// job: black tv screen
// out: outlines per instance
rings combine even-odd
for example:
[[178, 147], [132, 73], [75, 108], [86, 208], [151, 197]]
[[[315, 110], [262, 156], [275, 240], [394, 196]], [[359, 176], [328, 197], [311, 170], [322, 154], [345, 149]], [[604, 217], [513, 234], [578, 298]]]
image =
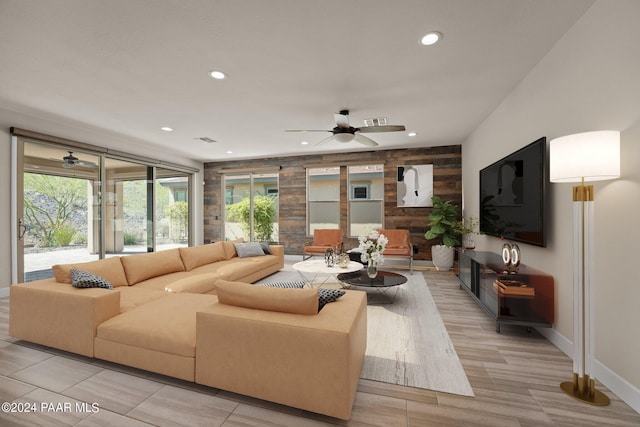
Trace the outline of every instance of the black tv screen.
[[480, 232], [485, 234], [544, 247], [546, 246], [545, 214], [546, 190], [548, 179], [548, 154], [546, 137], [543, 137], [481, 170], [480, 175]]

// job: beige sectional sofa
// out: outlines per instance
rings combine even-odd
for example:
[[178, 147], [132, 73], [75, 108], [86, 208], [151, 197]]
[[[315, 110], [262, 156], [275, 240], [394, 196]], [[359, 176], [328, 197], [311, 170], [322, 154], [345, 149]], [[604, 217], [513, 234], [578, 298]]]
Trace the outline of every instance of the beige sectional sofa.
[[[54, 278], [13, 285], [10, 290], [10, 335], [16, 338], [91, 357], [110, 361], [343, 419], [349, 419], [366, 346], [366, 296], [363, 292], [349, 291], [335, 303], [328, 304], [319, 312], [300, 314], [299, 307], [317, 297], [317, 290], [262, 288], [248, 285], [281, 269], [284, 265], [284, 248], [276, 244], [269, 247], [271, 255], [239, 257], [233, 242], [218, 242], [214, 244], [119, 257], [86, 263], [53, 266]], [[71, 285], [71, 268], [90, 272], [108, 281], [115, 289], [77, 288]]]

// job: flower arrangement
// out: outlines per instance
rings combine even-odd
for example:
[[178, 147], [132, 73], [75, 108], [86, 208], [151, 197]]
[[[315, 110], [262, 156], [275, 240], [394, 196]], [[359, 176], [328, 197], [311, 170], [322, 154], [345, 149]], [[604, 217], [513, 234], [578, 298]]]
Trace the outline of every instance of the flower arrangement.
[[382, 254], [388, 241], [387, 237], [383, 234], [381, 234], [377, 231], [373, 230], [367, 235], [362, 235], [358, 237], [359, 243], [358, 251], [361, 253], [361, 261], [364, 262], [372, 261], [378, 265], [382, 264], [384, 258]]

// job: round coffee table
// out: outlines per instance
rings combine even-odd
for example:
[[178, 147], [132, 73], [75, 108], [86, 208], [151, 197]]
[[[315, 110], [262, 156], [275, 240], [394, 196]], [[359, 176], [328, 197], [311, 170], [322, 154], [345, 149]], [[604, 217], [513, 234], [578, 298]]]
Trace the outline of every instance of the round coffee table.
[[[386, 297], [388, 291], [392, 288], [406, 283], [408, 279], [404, 275], [389, 271], [379, 270], [377, 275], [375, 278], [371, 278], [367, 275], [366, 270], [338, 274], [337, 279], [348, 287], [358, 287], [372, 289], [376, 292]], [[393, 303], [397, 292], [397, 288], [393, 296], [393, 297], [387, 299], [387, 303]]]
[[361, 263], [350, 261], [347, 267], [343, 268], [336, 265], [332, 267], [327, 266], [324, 260], [307, 260], [293, 264], [292, 268], [298, 272], [305, 283], [311, 287], [320, 287], [336, 276], [341, 274], [354, 272], [363, 268]]

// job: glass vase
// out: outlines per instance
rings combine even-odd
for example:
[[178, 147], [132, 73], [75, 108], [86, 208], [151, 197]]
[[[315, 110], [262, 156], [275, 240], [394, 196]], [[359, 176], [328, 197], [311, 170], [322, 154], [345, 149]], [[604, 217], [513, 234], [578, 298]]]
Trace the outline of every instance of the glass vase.
[[367, 274], [369, 278], [373, 279], [377, 276], [378, 270], [377, 264], [374, 260], [370, 259], [368, 261], [367, 270]]

